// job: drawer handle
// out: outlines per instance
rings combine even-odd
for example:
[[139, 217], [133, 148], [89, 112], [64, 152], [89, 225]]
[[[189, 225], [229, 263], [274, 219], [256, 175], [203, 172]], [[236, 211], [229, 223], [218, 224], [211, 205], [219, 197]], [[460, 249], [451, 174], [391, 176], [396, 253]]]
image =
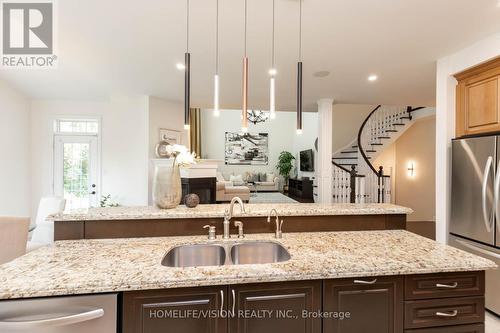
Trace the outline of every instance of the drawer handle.
[[457, 287], [458, 286], [458, 282], [456, 282], [450, 285], [451, 284], [438, 284], [440, 283], [436, 284], [437, 289], [438, 288], [444, 288], [453, 289]]
[[368, 285], [375, 284], [377, 281], [377, 279], [374, 279], [370, 281], [360, 280], [354, 280], [354, 283], [357, 284], [363, 284]]
[[455, 310], [451, 312], [436, 312], [435, 315], [439, 317], [456, 317], [458, 314], [458, 310]]

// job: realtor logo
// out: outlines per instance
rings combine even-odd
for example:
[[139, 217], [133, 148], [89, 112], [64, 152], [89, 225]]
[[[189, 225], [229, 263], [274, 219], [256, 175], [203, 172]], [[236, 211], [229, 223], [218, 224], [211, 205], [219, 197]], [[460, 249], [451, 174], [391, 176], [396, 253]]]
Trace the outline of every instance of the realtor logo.
[[54, 5], [52, 1], [30, 2], [8, 1], [2, 1], [2, 67], [13, 68], [13, 67], [22, 68], [41, 68], [54, 67], [57, 58], [54, 54]]

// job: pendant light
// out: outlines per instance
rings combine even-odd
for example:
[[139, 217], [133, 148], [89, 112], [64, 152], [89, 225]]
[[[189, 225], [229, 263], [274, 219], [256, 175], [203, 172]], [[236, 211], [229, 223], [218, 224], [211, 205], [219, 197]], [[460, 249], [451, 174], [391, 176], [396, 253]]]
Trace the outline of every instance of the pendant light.
[[218, 73], [219, 61], [219, 0], [216, 0], [216, 41], [215, 64], [214, 87], [214, 97], [213, 114], [215, 117], [219, 117], [220, 113], [219, 104], [219, 77]]
[[248, 132], [247, 110], [248, 106], [248, 69], [247, 46], [247, 0], [244, 0], [244, 47], [243, 70], [243, 85], [242, 117], [242, 127], [241, 129], [243, 133]]
[[272, 3], [272, 54], [271, 69], [269, 70], [270, 78], [270, 119], [276, 119], [275, 100], [275, 76], [277, 73], [275, 66], [275, 0], [273, 0]]
[[302, 134], [302, 76], [302, 0], [299, 0], [299, 60], [297, 68], [297, 134]]
[[189, 0], [186, 0], [186, 42], [185, 65], [185, 85], [184, 108], [184, 129], [189, 131], [190, 127], [190, 64], [189, 41]]

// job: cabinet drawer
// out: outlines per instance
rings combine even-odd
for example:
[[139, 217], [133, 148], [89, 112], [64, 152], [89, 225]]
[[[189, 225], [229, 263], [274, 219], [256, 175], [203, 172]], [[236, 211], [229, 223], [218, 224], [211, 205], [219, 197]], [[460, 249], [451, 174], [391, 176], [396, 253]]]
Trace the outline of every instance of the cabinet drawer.
[[452, 273], [447, 273], [415, 275], [405, 276], [405, 300], [420, 299], [440, 298], [447, 297], [474, 296], [480, 296], [484, 295], [485, 289], [484, 271], [478, 272]]
[[463, 325], [444, 327], [439, 327], [410, 330], [405, 330], [405, 333], [484, 333], [485, 329], [484, 324], [475, 324], [471, 325]]
[[470, 297], [452, 298], [428, 300], [410, 301], [405, 301], [405, 329], [446, 326], [453, 325], [468, 324], [483, 323], [485, 318], [484, 309], [484, 296]]

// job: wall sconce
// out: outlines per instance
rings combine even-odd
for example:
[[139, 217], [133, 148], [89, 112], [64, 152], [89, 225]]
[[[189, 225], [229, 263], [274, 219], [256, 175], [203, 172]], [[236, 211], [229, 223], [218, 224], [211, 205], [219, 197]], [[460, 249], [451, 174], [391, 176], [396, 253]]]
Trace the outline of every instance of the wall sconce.
[[408, 164], [408, 169], [407, 167], [408, 172], [408, 176], [412, 178], [416, 177], [415, 176], [415, 162], [413, 161], [409, 161]]

